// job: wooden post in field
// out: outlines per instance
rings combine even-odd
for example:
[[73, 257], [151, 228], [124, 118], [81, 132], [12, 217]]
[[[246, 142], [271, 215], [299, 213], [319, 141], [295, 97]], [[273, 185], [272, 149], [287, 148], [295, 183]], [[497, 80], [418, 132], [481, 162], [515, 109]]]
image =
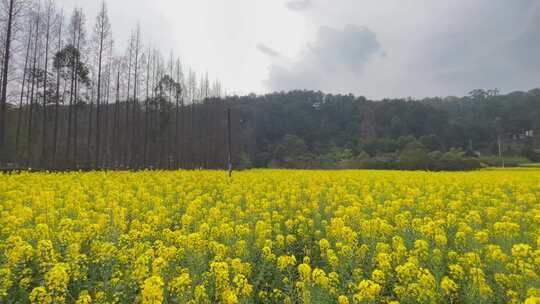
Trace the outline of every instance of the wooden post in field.
[[231, 137], [232, 139], [231, 130], [231, 110], [229, 107], [227, 110], [227, 125], [228, 135], [227, 133], [228, 139], [227, 138], [228, 148], [228, 160], [227, 158], [228, 164], [228, 173], [229, 177], [232, 177], [232, 168], [233, 170], [232, 161], [232, 148]]
[[502, 149], [502, 144], [500, 135], [498, 135], [498, 147], [499, 159], [500, 163], [502, 166], [502, 168], [505, 168], [505, 164]]

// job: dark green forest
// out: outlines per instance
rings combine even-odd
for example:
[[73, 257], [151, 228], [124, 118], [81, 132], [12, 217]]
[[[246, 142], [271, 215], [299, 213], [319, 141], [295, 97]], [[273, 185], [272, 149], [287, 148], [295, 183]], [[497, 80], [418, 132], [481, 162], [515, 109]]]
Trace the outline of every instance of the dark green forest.
[[[8, 107], [8, 142], [19, 143], [5, 152], [10, 165], [20, 168], [25, 166], [43, 169], [140, 169], [149, 168], [170, 169], [183, 168], [190, 169], [199, 168], [218, 169], [225, 168], [227, 161], [227, 148], [226, 113], [229, 108], [232, 114], [232, 156], [235, 168], [259, 168], [346, 169], [351, 168], [428, 170], [470, 170], [488, 166], [514, 166], [526, 162], [540, 162], [540, 89], [501, 95], [490, 91], [476, 90], [466, 97], [431, 98], [419, 100], [405, 99], [369, 100], [351, 95], [335, 95], [309, 91], [297, 91], [259, 95], [216, 97], [185, 105], [179, 97], [171, 98], [159, 93], [143, 102], [120, 102], [102, 105], [102, 136], [99, 147], [94, 139], [96, 124], [91, 104], [80, 103], [74, 110], [81, 119], [77, 122], [78, 140], [65, 141], [69, 108], [63, 104], [59, 106], [57, 115], [48, 114], [44, 124], [40, 104], [32, 106], [34, 114], [31, 134], [39, 140], [27, 141], [28, 125], [25, 121], [29, 108]], [[45, 148], [41, 140], [43, 131], [54, 129], [56, 115], [59, 121], [59, 139], [53, 144], [49, 135]], [[16, 125], [22, 112], [22, 125]], [[17, 141], [17, 128], [21, 138]]]
[[485, 165], [502, 165], [499, 155], [499, 139], [501, 144], [501, 157], [507, 160], [505, 165], [514, 165], [511, 160], [539, 162], [540, 104], [540, 89], [535, 89], [528, 92], [516, 92], [501, 96], [496, 90], [475, 90], [465, 97], [429, 98], [420, 100], [404, 99], [388, 99], [380, 101], [373, 101], [351, 95], [335, 95], [309, 91], [298, 91], [257, 96], [230, 97], [224, 100], [239, 114], [241, 130], [238, 143], [241, 147], [240, 165], [246, 167], [329, 168], [366, 168], [456, 170], [473, 169]]

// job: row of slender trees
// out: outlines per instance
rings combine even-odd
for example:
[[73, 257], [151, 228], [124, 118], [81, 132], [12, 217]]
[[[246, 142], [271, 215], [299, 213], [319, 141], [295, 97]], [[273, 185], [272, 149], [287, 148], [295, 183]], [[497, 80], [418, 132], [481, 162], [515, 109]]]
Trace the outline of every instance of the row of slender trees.
[[0, 32], [1, 45], [0, 140], [0, 167], [52, 169], [101, 168], [222, 168], [227, 161], [227, 120], [225, 103], [219, 101], [223, 89], [219, 81], [210, 82], [207, 74], [198, 80], [196, 74], [172, 54], [165, 59], [160, 51], [149, 43], [144, 46], [140, 24], [135, 28], [129, 38], [127, 50], [121, 54], [116, 51], [106, 5], [103, 1], [89, 34], [84, 12], [77, 7], [67, 19], [53, 0], [6, 0], [1, 3]]

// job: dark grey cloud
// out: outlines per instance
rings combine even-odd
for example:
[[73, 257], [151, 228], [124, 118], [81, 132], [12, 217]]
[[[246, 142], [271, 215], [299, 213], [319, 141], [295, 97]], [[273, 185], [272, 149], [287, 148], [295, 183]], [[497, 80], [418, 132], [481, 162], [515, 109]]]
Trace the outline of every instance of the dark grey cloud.
[[267, 55], [273, 58], [276, 58], [281, 56], [281, 54], [273, 49], [264, 44], [260, 43], [259, 42], [256, 47], [258, 51], [262, 52], [262, 53]]
[[293, 0], [295, 1], [290, 1], [286, 3], [286, 5], [289, 9], [297, 11], [305, 10], [309, 8], [312, 4], [312, 1], [310, 0]]
[[347, 25], [343, 30], [324, 26], [319, 29], [317, 38], [314, 42], [307, 45], [300, 57], [290, 62], [274, 62], [269, 69], [269, 76], [265, 84], [272, 90], [310, 89], [323, 90], [332, 92], [350, 89], [363, 73], [366, 65], [373, 57], [384, 54], [375, 34], [369, 28], [352, 25]]
[[481, 5], [475, 6], [467, 12], [467, 17], [457, 17], [452, 27], [438, 29], [424, 40], [418, 47], [418, 55], [413, 62], [417, 72], [428, 75], [428, 79], [438, 86], [457, 93], [463, 92], [475, 88], [501, 88], [505, 91], [511, 91], [517, 89], [527, 89], [540, 86], [540, 28], [540, 12], [537, 1], [507, 1], [492, 0], [488, 1], [479, 1]]
[[375, 34], [371, 30], [366, 27], [360, 27], [353, 25], [348, 25], [342, 30], [340, 30], [324, 26], [319, 29], [317, 41], [308, 45], [309, 52], [325, 71], [331, 72], [331, 71], [343, 69], [355, 74], [360, 73], [371, 56], [382, 49]]
[[[270, 77], [266, 83], [270, 89], [292, 88], [291, 82], [311, 87], [320, 82], [320, 88], [332, 92], [352, 92], [374, 98], [394, 97], [463, 95], [475, 88], [498, 88], [502, 91], [526, 90], [540, 86], [540, 1], [536, 0], [463, 0], [439, 1], [411, 0], [407, 1], [393, 0], [384, 1], [372, 0], [310, 0], [309, 9], [297, 10], [312, 26], [331, 25], [326, 36], [323, 29], [316, 42], [306, 46], [307, 51], [301, 54], [299, 59], [288, 65], [275, 63], [270, 69]], [[361, 39], [353, 39], [363, 43], [332, 47], [340, 44], [331, 40], [339, 38], [334, 29], [359, 22], [370, 29]], [[335, 79], [328, 79], [323, 73], [331, 73]], [[377, 49], [381, 56], [373, 56], [373, 49]], [[365, 55], [352, 56], [348, 52]], [[314, 55], [309, 51], [315, 47]], [[386, 58], [381, 49], [388, 53]], [[369, 34], [376, 38], [370, 40]]]

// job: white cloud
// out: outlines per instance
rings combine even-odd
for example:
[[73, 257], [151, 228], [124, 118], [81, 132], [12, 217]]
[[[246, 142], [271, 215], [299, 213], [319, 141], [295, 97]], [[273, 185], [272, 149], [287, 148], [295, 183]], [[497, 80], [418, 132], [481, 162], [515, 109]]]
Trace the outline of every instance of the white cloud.
[[320, 27], [317, 38], [313, 43], [309, 43], [299, 59], [281, 63], [275, 62], [270, 68], [269, 77], [266, 82], [271, 90], [286, 90], [303, 89], [322, 90], [328, 92], [354, 92], [359, 86], [359, 80], [363, 73], [366, 65], [373, 58], [384, 54], [374, 33], [367, 28], [348, 25], [341, 29], [336, 29], [328, 27]]
[[303, 10], [308, 9], [311, 5], [312, 4], [311, 0], [293, 0], [295, 1], [290, 1], [286, 3], [286, 5], [289, 9], [294, 10]]
[[[261, 43], [274, 46], [284, 54], [295, 54], [305, 41], [305, 28], [303, 19], [286, 7], [287, 0], [155, 0], [108, 0], [107, 2], [112, 23], [112, 28], [117, 47], [123, 51], [126, 47], [130, 31], [140, 21], [145, 41], [150, 41], [159, 47], [166, 56], [172, 50], [200, 74], [208, 72], [210, 76], [221, 79], [228, 91], [243, 94], [254, 92], [261, 92], [265, 90], [262, 81], [265, 77], [270, 60], [257, 50], [257, 44]], [[75, 5], [83, 7], [86, 14], [88, 27], [92, 27], [100, 1], [76, 0], [59, 0], [59, 4], [65, 8], [68, 16]]]
[[[210, 75], [221, 79], [229, 92], [247, 93], [252, 92], [262, 93], [274, 89], [292, 89], [294, 84], [337, 92], [352, 92], [374, 98], [411, 96], [462, 95], [474, 88], [501, 88], [502, 92], [539, 86], [540, 62], [540, 23], [539, 2], [535, 0], [462, 0], [444, 1], [422, 0], [155, 0], [109, 0], [108, 4], [117, 46], [125, 48], [130, 31], [140, 20], [145, 38], [156, 44], [167, 54], [172, 49], [199, 73], [208, 71]], [[369, 30], [386, 56], [359, 51], [367, 56], [352, 60], [349, 51], [365, 46], [368, 37], [353, 36], [350, 45], [337, 46], [345, 28], [348, 24]], [[87, 15], [89, 28], [93, 23], [99, 2], [84, 0], [58, 0], [66, 7], [68, 15], [74, 5], [84, 6]], [[329, 30], [324, 40], [319, 34], [320, 28]], [[270, 50], [281, 56], [268, 56]], [[321, 73], [326, 70], [324, 77], [313, 77]]]
[[[321, 86], [331, 91], [352, 92], [374, 98], [411, 96], [420, 97], [427, 96], [462, 95], [475, 88], [499, 88], [505, 91], [520, 89], [526, 90], [540, 85], [540, 57], [536, 56], [540, 50], [540, 14], [538, 1], [530, 0], [511, 1], [501, 0], [461, 0], [447, 1], [413, 0], [408, 1], [396, 0], [312, 0], [309, 9], [296, 11], [311, 26], [311, 31], [315, 31], [321, 26], [340, 28], [348, 24], [368, 27], [374, 34], [388, 56], [371, 58], [366, 64], [365, 69], [357, 81], [344, 89], [341, 80], [334, 85], [328, 80]], [[347, 74], [333, 74], [337, 80], [350, 79]], [[302, 60], [304, 53], [297, 53], [297, 61]]]

